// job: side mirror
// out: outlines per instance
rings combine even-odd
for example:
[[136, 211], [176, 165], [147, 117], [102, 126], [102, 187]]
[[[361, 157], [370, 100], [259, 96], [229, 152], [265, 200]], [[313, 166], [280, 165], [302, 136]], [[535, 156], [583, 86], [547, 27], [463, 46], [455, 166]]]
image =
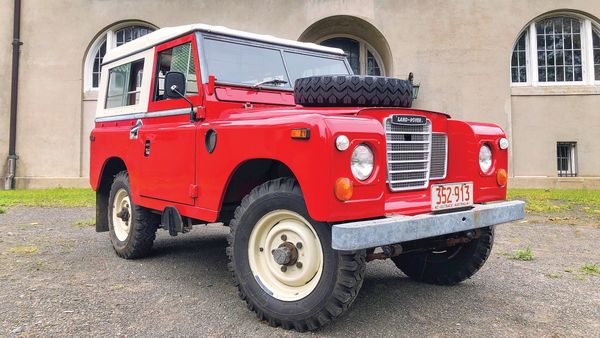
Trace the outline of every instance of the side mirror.
[[180, 72], [167, 72], [165, 76], [165, 81], [164, 79], [165, 84], [164, 89], [165, 87], [165, 95], [167, 98], [174, 99], [184, 98], [186, 89], [185, 88], [186, 84], [186, 80], [184, 74]]

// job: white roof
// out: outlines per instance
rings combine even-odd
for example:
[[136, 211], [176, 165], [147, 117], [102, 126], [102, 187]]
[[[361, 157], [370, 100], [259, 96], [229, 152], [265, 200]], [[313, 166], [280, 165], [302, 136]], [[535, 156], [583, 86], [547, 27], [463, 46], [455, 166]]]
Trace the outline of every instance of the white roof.
[[185, 35], [194, 31], [200, 31], [226, 35], [276, 44], [330, 53], [340, 54], [344, 54], [342, 49], [323, 46], [312, 43], [307, 43], [274, 37], [275, 36], [257, 34], [231, 29], [221, 26], [214, 26], [203, 24], [188, 25], [172, 27], [165, 27], [130, 42], [108, 51], [103, 59], [103, 63], [108, 63], [134, 53], [138, 52], [180, 36]]

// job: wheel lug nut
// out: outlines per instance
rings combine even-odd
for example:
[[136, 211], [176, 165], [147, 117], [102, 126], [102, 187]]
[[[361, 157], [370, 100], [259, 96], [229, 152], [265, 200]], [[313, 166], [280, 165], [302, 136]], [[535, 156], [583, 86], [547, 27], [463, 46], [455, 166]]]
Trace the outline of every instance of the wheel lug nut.
[[288, 271], [287, 270], [287, 265], [286, 267], [285, 265], [281, 267], [281, 271], [284, 272]]
[[301, 242], [297, 242], [299, 243], [296, 243], [296, 248], [298, 249], [302, 249], [303, 246]]
[[281, 234], [281, 240], [283, 241], [287, 241], [287, 237], [284, 233], [282, 236]]
[[303, 264], [301, 262], [297, 262], [296, 265], [296, 267], [300, 269], [301, 267], [302, 269]]

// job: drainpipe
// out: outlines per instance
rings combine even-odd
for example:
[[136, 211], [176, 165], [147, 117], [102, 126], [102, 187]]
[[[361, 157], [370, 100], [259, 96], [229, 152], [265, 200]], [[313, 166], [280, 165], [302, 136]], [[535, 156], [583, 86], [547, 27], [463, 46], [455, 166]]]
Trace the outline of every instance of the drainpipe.
[[10, 113], [9, 149], [7, 164], [8, 172], [5, 178], [4, 187], [7, 190], [15, 188], [14, 181], [16, 170], [16, 162], [18, 158], [16, 154], [16, 136], [17, 108], [18, 88], [19, 62], [20, 46], [23, 44], [20, 40], [20, 22], [21, 0], [14, 0], [13, 36], [12, 46], [13, 50], [12, 57], [12, 71], [11, 90]]

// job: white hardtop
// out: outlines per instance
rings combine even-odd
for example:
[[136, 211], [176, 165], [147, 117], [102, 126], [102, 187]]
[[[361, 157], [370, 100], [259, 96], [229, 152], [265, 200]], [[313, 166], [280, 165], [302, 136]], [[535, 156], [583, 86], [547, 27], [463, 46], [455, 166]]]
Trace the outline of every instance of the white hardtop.
[[323, 46], [312, 43], [299, 42], [294, 40], [279, 38], [269, 35], [263, 35], [236, 30], [221, 26], [214, 26], [203, 24], [193, 24], [184, 26], [166, 27], [158, 30], [108, 51], [103, 59], [103, 63], [109, 63], [113, 61], [141, 51], [183, 35], [196, 31], [219, 34], [275, 44], [341, 55], [345, 55], [342, 49]]

